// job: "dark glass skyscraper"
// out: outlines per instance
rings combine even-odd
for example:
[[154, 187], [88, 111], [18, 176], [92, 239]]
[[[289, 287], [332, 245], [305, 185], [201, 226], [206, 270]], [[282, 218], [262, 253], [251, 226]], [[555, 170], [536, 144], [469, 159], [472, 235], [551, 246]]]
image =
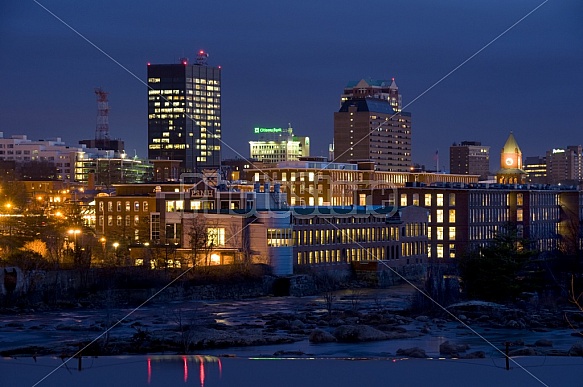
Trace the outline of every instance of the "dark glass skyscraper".
[[187, 58], [182, 58], [178, 64], [148, 64], [148, 159], [181, 160], [181, 172], [199, 172], [220, 167], [221, 135], [221, 67], [211, 67], [205, 62], [209, 55], [200, 50], [195, 64], [190, 64]]

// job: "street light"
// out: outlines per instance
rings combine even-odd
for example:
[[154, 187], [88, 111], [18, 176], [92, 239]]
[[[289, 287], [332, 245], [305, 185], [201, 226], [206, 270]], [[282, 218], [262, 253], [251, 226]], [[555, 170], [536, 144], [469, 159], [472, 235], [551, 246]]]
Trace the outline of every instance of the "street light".
[[78, 248], [77, 247], [77, 235], [81, 233], [81, 230], [77, 229], [69, 229], [68, 232], [69, 235], [73, 235], [74, 239], [74, 249]]
[[103, 257], [102, 262], [103, 264], [106, 258], [106, 238], [102, 236], [100, 239], [100, 242], [102, 243], [102, 247]]
[[118, 264], [118, 262], [117, 262], [119, 258], [117, 254], [117, 250], [119, 246], [119, 243], [114, 241], [113, 246], [115, 250], [115, 256], [116, 264]]

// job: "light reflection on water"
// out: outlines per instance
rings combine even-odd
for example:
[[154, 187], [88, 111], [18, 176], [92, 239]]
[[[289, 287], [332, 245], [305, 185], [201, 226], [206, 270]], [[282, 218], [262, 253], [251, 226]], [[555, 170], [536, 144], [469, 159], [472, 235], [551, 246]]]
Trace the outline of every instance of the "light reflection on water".
[[[505, 370], [503, 358], [470, 360], [438, 359], [379, 358], [345, 357], [332, 358], [310, 357], [260, 358], [224, 358], [200, 356], [130, 356], [83, 358], [82, 372], [73, 372], [65, 367], [55, 370], [63, 361], [58, 358], [0, 358], [0, 371], [2, 385], [12, 386], [21, 385], [33, 385], [50, 373], [49, 377], [40, 385], [55, 386], [145, 386], [149, 387], [199, 385], [203, 387], [223, 387], [227, 386], [248, 387], [266, 386], [289, 387], [353, 386], [382, 387], [389, 385], [423, 386], [432, 385], [464, 386], [521, 385], [536, 385], [535, 380], [524, 370], [513, 366], [510, 371]], [[523, 357], [516, 359], [543, 380], [554, 385], [575, 385], [580, 379], [583, 359], [570, 357]], [[197, 370], [199, 378], [193, 377]]]
[[[154, 362], [161, 366], [165, 363], [170, 364], [181, 362], [182, 364], [183, 382], [186, 384], [189, 378], [189, 365], [191, 364], [198, 365], [199, 379], [201, 387], [205, 387], [205, 381], [206, 377], [205, 364], [208, 364], [212, 368], [216, 364], [218, 378], [221, 379], [222, 373], [222, 364], [220, 358], [212, 356], [203, 355], [198, 355], [188, 356], [184, 355], [179, 357], [173, 356], [151, 356], [147, 358], [147, 383], [148, 385], [152, 384], [153, 371], [152, 364]], [[156, 367], [159, 369], [162, 367]]]

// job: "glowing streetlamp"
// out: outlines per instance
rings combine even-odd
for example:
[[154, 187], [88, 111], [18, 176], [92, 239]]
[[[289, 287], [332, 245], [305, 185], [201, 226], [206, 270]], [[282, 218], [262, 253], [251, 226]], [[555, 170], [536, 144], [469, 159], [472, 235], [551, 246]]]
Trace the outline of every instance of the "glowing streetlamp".
[[73, 235], [74, 239], [74, 249], [78, 248], [77, 247], [77, 235], [81, 233], [81, 230], [77, 229], [69, 229], [68, 232], [69, 235]]
[[100, 239], [101, 245], [102, 243], [102, 249], [103, 255], [102, 264], [105, 261], [106, 257], [106, 238], [102, 236]]

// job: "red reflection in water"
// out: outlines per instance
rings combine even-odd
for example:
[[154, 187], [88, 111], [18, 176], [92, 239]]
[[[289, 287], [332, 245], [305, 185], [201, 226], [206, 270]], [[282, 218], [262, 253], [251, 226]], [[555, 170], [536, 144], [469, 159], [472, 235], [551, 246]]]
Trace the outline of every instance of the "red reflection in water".
[[220, 358], [218, 360], [219, 373], [219, 377], [222, 378], [222, 364]]
[[147, 360], [147, 383], [150, 384], [151, 380], [152, 369], [151, 366], [151, 360], [149, 357]]
[[205, 376], [204, 361], [202, 357], [200, 357], [200, 377], [201, 387], [204, 387]]
[[186, 383], [188, 379], [188, 362], [186, 357], [182, 357], [183, 361], [184, 377], [184, 382]]

